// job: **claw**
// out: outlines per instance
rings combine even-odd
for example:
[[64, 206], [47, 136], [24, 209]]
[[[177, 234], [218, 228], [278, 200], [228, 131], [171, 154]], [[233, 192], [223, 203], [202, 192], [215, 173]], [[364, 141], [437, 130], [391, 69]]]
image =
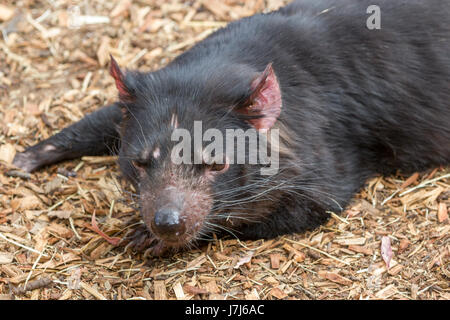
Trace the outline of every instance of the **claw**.
[[142, 225], [137, 228], [129, 231], [127, 233], [124, 237], [123, 243], [127, 243], [125, 247], [126, 251], [132, 250], [137, 252], [142, 251], [146, 248], [150, 247], [158, 239], [149, 232], [145, 225]]
[[149, 248], [144, 252], [144, 258], [148, 258], [148, 257], [152, 256], [156, 257], [164, 255], [168, 250], [168, 247], [161, 241]]
[[124, 250], [128, 252], [131, 251], [140, 252], [144, 251], [144, 259], [151, 257], [151, 256], [155, 257], [160, 256], [166, 253], [169, 249], [165, 243], [157, 238], [151, 233], [149, 231], [146, 226], [142, 224], [135, 229], [129, 230], [123, 238], [122, 244], [126, 244]]

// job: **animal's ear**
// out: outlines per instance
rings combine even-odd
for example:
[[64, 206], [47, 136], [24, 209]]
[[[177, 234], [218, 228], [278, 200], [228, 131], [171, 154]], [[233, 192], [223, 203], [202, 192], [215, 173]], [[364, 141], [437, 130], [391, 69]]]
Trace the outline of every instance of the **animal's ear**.
[[134, 96], [133, 91], [132, 89], [128, 88], [125, 82], [125, 75], [120, 68], [118, 64], [111, 54], [110, 57], [110, 73], [114, 80], [119, 93], [119, 99], [124, 102], [129, 102], [134, 100]]
[[257, 130], [268, 130], [275, 124], [280, 114], [282, 105], [281, 92], [279, 83], [272, 66], [271, 62], [263, 72], [252, 81], [251, 86], [251, 93], [249, 97], [242, 107], [238, 108], [236, 111], [246, 116], [248, 122]]

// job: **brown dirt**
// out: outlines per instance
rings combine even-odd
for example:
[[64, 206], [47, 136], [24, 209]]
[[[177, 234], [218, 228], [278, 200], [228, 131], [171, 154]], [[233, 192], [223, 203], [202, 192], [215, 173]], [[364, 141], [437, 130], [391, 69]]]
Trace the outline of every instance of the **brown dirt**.
[[[448, 258], [450, 247], [448, 209], [450, 205], [450, 169], [440, 168], [408, 177], [398, 176], [378, 177], [371, 180], [340, 217], [334, 216], [325, 226], [305, 234], [284, 236], [268, 241], [241, 242], [233, 239], [218, 239], [203, 247], [179, 253], [167, 258], [143, 259], [142, 254], [128, 253], [121, 247], [115, 247], [91, 230], [91, 220], [94, 209], [99, 228], [111, 236], [122, 237], [130, 227], [130, 222], [139, 220], [130, 198], [116, 190], [118, 185], [124, 185], [112, 158], [85, 158], [55, 165], [28, 176], [11, 176], [11, 161], [15, 153], [47, 137], [91, 111], [114, 100], [117, 93], [107, 70], [109, 52], [113, 54], [122, 67], [153, 70], [165, 64], [178, 54], [227, 22], [268, 8], [273, 9], [285, 2], [276, 0], [176, 1], [87, 1], [77, 6], [75, 1], [5, 1], [0, 6], [0, 28], [3, 32], [0, 46], [0, 299], [321, 299], [450, 299]], [[381, 243], [383, 237], [390, 240], [393, 256], [388, 270], [382, 256]], [[64, 177], [69, 171], [76, 171], [76, 177]], [[91, 18], [77, 21], [77, 13]]]

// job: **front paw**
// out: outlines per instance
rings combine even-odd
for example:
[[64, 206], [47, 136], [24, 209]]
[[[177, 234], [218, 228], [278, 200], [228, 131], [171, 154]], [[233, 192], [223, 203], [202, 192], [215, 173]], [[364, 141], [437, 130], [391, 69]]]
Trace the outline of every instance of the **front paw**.
[[21, 169], [26, 172], [31, 172], [35, 170], [39, 167], [39, 161], [35, 158], [33, 153], [31, 152], [22, 152], [24, 153], [19, 153], [15, 156], [12, 164], [16, 167], [20, 168]]
[[122, 241], [122, 243], [126, 245], [124, 250], [128, 251], [131, 250], [136, 252], [140, 252], [144, 251], [144, 257], [153, 256], [160, 256], [167, 252], [168, 250], [167, 246], [160, 240], [151, 233], [145, 225], [146, 224], [141, 224], [136, 228], [132, 230], [126, 235]]
[[59, 159], [59, 154], [56, 149], [56, 147], [51, 144], [43, 144], [41, 143], [34, 146], [27, 148], [24, 152], [16, 154], [16, 155], [13, 161], [13, 165], [27, 172], [31, 172], [47, 164], [55, 162]]
[[156, 237], [152, 235], [145, 225], [146, 224], [142, 224], [133, 229], [129, 230], [129, 231], [125, 236], [121, 242], [126, 245], [126, 250], [132, 250], [137, 252], [142, 251], [148, 247], [154, 242], [156, 241]]

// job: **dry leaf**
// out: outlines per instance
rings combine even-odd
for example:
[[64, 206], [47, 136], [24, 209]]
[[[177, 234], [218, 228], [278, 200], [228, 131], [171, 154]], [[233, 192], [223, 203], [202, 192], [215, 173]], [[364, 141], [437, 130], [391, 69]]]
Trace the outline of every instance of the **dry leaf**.
[[250, 262], [252, 257], [253, 257], [254, 251], [249, 251], [249, 253], [245, 256], [239, 259], [234, 267], [236, 269], [237, 269], [242, 265]]
[[94, 212], [91, 219], [91, 226], [92, 224], [91, 230], [97, 233], [108, 242], [113, 245], [116, 246], [118, 245], [121, 240], [121, 238], [115, 237], [111, 237], [109, 236], [99, 229], [98, 225], [95, 218], [95, 210]]

